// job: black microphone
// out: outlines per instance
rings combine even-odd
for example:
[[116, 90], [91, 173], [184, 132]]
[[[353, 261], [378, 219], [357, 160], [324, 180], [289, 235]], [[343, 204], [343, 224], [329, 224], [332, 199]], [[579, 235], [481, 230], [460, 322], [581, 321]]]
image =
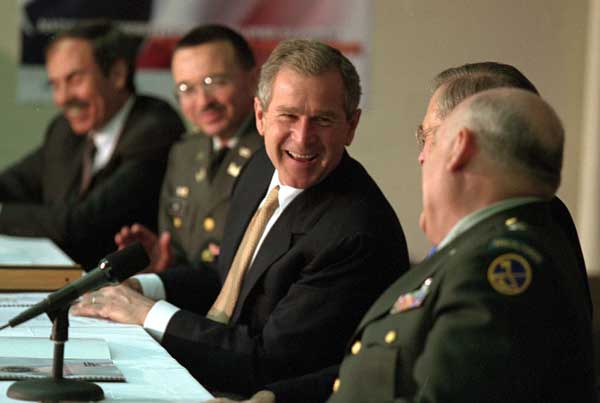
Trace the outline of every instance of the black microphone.
[[74, 281], [49, 295], [43, 300], [29, 308], [13, 318], [5, 325], [0, 328], [0, 330], [8, 326], [14, 327], [27, 321], [43, 313], [55, 311], [66, 306], [83, 294], [100, 288], [109, 284], [117, 284], [125, 280], [134, 274], [142, 270], [150, 263], [149, 258], [143, 247], [138, 241], [123, 249], [108, 255], [100, 261], [98, 267], [89, 272], [81, 278]]

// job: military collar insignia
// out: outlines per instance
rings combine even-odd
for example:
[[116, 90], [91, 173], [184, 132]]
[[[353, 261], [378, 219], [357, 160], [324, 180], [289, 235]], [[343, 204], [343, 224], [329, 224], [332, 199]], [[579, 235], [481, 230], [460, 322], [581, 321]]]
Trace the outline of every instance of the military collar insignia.
[[236, 178], [239, 174], [241, 170], [241, 166], [233, 162], [232, 162], [228, 165], [227, 169], [227, 173], [232, 176]]
[[206, 179], [207, 173], [206, 169], [204, 168], [200, 168], [199, 170], [195, 172], [194, 177], [195, 181], [198, 183], [199, 183]]
[[494, 290], [501, 294], [513, 296], [520, 294], [527, 290], [532, 280], [532, 270], [528, 260], [521, 255], [516, 253], [506, 253], [495, 258], [489, 266], [487, 272], [487, 277], [490, 284]]
[[517, 217], [512, 217], [505, 220], [505, 224], [508, 229], [512, 231], [521, 231], [526, 229], [527, 225], [523, 222], [519, 221]]
[[428, 277], [423, 283], [419, 289], [399, 296], [390, 310], [390, 314], [394, 314], [402, 312], [419, 307], [422, 305], [429, 291], [432, 282], [432, 278]]
[[252, 154], [252, 152], [250, 148], [242, 146], [242, 147], [239, 148], [238, 153], [242, 158], [249, 158]]

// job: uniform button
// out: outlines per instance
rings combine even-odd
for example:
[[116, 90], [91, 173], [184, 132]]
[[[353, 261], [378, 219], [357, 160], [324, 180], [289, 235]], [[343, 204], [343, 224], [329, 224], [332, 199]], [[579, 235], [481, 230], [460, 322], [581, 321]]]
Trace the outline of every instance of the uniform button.
[[204, 249], [201, 254], [201, 260], [204, 262], [208, 262], [206, 263], [212, 262], [214, 261], [214, 257], [210, 250], [207, 248], [208, 249]]
[[180, 217], [174, 217], [173, 220], [173, 224], [175, 228], [180, 228], [182, 225], [182, 221]]
[[341, 382], [339, 378], [336, 378], [336, 379], [333, 384], [333, 391], [334, 393], [338, 391], [341, 385]]
[[389, 344], [393, 343], [396, 339], [397, 335], [396, 331], [391, 330], [387, 332], [384, 339], [387, 344]]
[[196, 172], [195, 171], [194, 178], [197, 183], [203, 182], [201, 181], [205, 180], [207, 174], [206, 169], [201, 169]]
[[212, 217], [208, 217], [204, 219], [203, 224], [205, 231], [210, 232], [214, 230], [215, 226], [215, 221]]
[[183, 198], [187, 198], [189, 194], [189, 187], [185, 186], [179, 186], [177, 187], [176, 188], [176, 195], [179, 197]]
[[351, 351], [353, 355], [357, 355], [360, 352], [362, 345], [360, 341], [356, 341], [353, 345], [352, 344]]

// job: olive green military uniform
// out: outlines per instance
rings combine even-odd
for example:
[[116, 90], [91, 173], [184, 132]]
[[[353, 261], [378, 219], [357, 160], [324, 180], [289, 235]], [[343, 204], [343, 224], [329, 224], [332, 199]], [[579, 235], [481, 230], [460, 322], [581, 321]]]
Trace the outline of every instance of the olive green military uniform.
[[395, 282], [375, 303], [364, 317], [349, 344], [330, 402], [545, 402], [594, 402], [591, 328], [585, 286], [570, 244], [553, 217], [550, 202], [534, 202], [500, 211], [475, 224]]
[[184, 139], [173, 146], [169, 156], [169, 164], [162, 188], [159, 217], [159, 231], [169, 231], [172, 235], [172, 247], [175, 257], [175, 264], [187, 262], [195, 267], [214, 261], [215, 257], [209, 245], [212, 243], [218, 246], [223, 236], [225, 221], [229, 208], [230, 194], [236, 179], [242, 169], [254, 152], [263, 145], [263, 140], [256, 130], [254, 119], [250, 118], [240, 128], [236, 146], [228, 150], [217, 168], [210, 168], [218, 154], [213, 149], [211, 138], [200, 133], [187, 134]]

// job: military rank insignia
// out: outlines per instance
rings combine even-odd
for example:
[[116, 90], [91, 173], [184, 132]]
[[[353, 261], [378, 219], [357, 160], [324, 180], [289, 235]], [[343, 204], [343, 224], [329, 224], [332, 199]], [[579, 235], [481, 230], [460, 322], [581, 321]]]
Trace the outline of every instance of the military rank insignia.
[[241, 170], [241, 166], [236, 164], [233, 162], [232, 162], [228, 165], [227, 169], [227, 173], [231, 176], [236, 178], [239, 174]]
[[240, 147], [238, 151], [239, 155], [244, 158], [249, 158], [252, 154], [252, 152], [250, 148], [246, 147]]
[[432, 282], [432, 278], [428, 277], [423, 283], [419, 289], [415, 291], [400, 295], [390, 310], [390, 314], [394, 314], [416, 308], [422, 305], [429, 291], [430, 286]]
[[523, 293], [529, 286], [532, 280], [532, 270], [530, 264], [524, 257], [519, 254], [513, 253], [506, 253], [495, 258], [489, 266], [487, 272], [487, 278], [493, 289], [502, 294], [507, 295], [517, 295]]

